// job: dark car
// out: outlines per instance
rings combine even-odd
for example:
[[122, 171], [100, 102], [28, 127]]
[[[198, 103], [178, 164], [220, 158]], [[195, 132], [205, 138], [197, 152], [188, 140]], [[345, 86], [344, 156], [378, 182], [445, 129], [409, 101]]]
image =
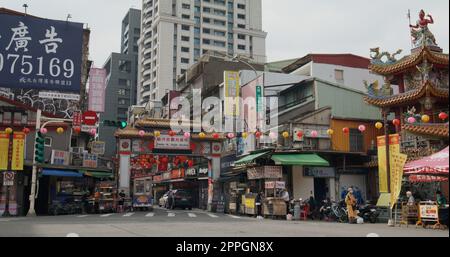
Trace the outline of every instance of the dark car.
[[191, 210], [193, 205], [192, 197], [190, 193], [191, 192], [189, 192], [185, 190], [173, 190], [169, 193], [168, 200], [168, 205], [170, 209], [180, 208], [187, 209]]

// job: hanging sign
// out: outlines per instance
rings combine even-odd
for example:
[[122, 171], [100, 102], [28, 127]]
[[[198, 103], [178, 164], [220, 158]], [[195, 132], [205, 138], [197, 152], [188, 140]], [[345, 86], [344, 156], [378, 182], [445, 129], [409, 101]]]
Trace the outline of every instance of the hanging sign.
[[9, 150], [9, 141], [10, 135], [5, 133], [6, 132], [1, 131], [0, 134], [0, 170], [7, 170], [8, 168], [9, 155], [8, 157]]
[[10, 171], [7, 171], [3, 173], [3, 186], [13, 186], [14, 184], [15, 173]]

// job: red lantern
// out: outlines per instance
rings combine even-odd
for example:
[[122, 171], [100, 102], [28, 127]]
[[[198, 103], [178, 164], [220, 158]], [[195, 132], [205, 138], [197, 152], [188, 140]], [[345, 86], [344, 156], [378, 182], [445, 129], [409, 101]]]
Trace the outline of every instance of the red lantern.
[[260, 138], [262, 135], [262, 133], [258, 131], [258, 132], [255, 133], [256, 138]]
[[400, 126], [401, 122], [399, 119], [395, 119], [391, 122], [396, 126]]
[[344, 127], [346, 128], [343, 128], [343, 132], [344, 134], [348, 134], [350, 130], [348, 127]]
[[214, 133], [213, 136], [214, 139], [218, 139], [219, 138], [219, 134], [218, 133]]
[[172, 137], [176, 135], [176, 132], [174, 131], [169, 131], [169, 136], [173, 136]]
[[30, 133], [30, 129], [28, 128], [24, 128], [22, 131], [23, 133], [27, 135], [28, 134]]
[[76, 134], [79, 134], [81, 132], [81, 128], [80, 127], [76, 127], [73, 129]]
[[194, 164], [192, 160], [189, 160], [188, 163], [188, 167], [191, 168], [192, 168]]
[[447, 119], [448, 117], [448, 116], [445, 112], [441, 112], [439, 115], [439, 119], [443, 120], [443, 121]]
[[297, 137], [300, 138], [304, 137], [303, 136], [303, 132], [302, 131], [298, 131], [297, 133]]
[[190, 143], [190, 149], [193, 151], [195, 151], [196, 148], [196, 144], [194, 143]]

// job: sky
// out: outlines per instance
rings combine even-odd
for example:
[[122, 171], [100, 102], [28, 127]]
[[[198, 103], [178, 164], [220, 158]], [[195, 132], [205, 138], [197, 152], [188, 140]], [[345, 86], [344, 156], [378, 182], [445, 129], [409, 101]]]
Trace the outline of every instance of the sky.
[[[263, 0], [263, 30], [268, 33], [266, 44], [266, 53], [269, 61], [274, 61], [301, 57], [309, 53], [351, 53], [367, 57], [371, 54], [368, 49], [380, 46], [382, 51], [394, 52], [398, 49], [404, 49], [403, 54], [408, 54], [411, 46], [408, 24], [407, 11], [411, 9], [411, 19], [414, 24], [418, 18], [418, 12], [423, 9], [434, 17], [435, 24], [429, 26], [436, 38], [439, 45], [448, 53], [449, 47], [449, 0], [379, 0], [375, 1], [363, 0]], [[27, 3], [29, 14], [52, 19], [64, 20], [70, 12], [73, 21], [85, 23], [91, 30], [90, 56], [96, 67], [102, 66], [111, 52], [120, 52], [120, 39], [121, 21], [129, 8], [141, 9], [141, 0], [0, 0], [0, 7], [23, 11], [22, 4]]]

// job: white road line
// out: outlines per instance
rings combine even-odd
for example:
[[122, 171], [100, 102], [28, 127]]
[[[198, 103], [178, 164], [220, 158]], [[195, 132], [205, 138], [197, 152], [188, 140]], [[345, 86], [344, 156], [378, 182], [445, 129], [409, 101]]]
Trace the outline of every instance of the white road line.
[[75, 233], [70, 233], [65, 236], [67, 237], [80, 237], [79, 234]]
[[122, 216], [125, 217], [129, 217], [135, 214], [132, 212], [131, 213], [127, 213]]
[[197, 216], [197, 215], [193, 213], [188, 213], [188, 216], [192, 218], [198, 217]]
[[168, 217], [175, 217], [175, 213], [173, 213], [169, 212], [168, 215]]
[[108, 213], [110, 214], [105, 214], [99, 216], [101, 217], [108, 217], [114, 214], [112, 213]]
[[218, 218], [218, 216], [213, 214], [208, 213], [207, 215], [213, 218]]
[[80, 218], [83, 218], [88, 216], [90, 215], [80, 215], [76, 217]]
[[144, 216], [146, 217], [152, 217], [156, 214], [154, 213], [149, 213]]
[[227, 214], [227, 216], [228, 216], [235, 219], [240, 219], [241, 217], [233, 215]]

